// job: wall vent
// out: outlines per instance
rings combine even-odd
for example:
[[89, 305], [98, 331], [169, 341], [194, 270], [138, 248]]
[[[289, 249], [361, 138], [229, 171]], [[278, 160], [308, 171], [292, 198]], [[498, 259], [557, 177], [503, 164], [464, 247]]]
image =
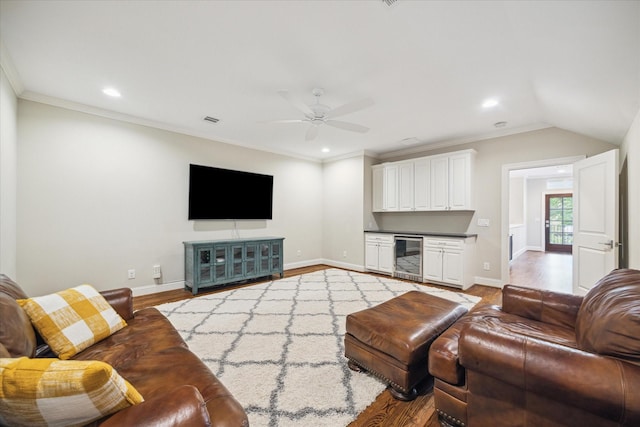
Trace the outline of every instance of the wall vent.
[[382, 1], [385, 5], [390, 7], [394, 5], [398, 0], [382, 0]]
[[219, 119], [210, 116], [206, 116], [205, 115], [204, 120], [207, 121], [214, 123], [218, 123], [219, 121]]

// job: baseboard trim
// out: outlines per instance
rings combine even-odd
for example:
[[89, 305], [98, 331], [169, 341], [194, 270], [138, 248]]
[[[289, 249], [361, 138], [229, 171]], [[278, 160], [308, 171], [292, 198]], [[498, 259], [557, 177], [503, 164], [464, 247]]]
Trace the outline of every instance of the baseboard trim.
[[134, 297], [138, 296], [147, 295], [168, 291], [184, 288], [186, 282], [182, 281], [178, 281], [155, 285], [150, 285], [131, 288]]
[[322, 265], [323, 264], [330, 265], [328, 266], [339, 268], [356, 271], [359, 272], [365, 272], [364, 266], [363, 265], [359, 265], [342, 262], [333, 260], [325, 259], [321, 260]]
[[501, 280], [476, 276], [474, 279], [474, 284], [498, 288], [502, 289], [504, 285]]

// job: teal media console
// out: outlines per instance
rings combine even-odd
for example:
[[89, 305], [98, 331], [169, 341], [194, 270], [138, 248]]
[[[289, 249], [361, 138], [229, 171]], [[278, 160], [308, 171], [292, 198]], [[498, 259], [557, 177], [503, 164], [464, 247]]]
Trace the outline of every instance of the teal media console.
[[184, 242], [185, 252], [185, 289], [190, 289], [195, 296], [200, 289], [220, 286], [226, 284], [279, 274], [283, 278], [283, 237], [262, 237], [258, 238]]

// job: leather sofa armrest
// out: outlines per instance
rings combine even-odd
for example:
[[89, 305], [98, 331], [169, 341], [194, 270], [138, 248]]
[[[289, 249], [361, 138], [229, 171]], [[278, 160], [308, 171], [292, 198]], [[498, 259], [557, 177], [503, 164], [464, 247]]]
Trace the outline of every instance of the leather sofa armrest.
[[205, 402], [197, 388], [191, 385], [184, 385], [169, 391], [162, 395], [145, 401], [137, 405], [131, 406], [116, 413], [101, 423], [99, 427], [120, 427], [124, 426], [151, 427], [196, 426], [212, 426]]
[[545, 323], [572, 328], [575, 328], [577, 314], [582, 303], [583, 297], [543, 290], [516, 286], [512, 285], [507, 285], [503, 288], [502, 299], [502, 310], [505, 312]]
[[[474, 371], [482, 375], [488, 376], [538, 396], [562, 397], [563, 402], [604, 418], [626, 425], [640, 425], [640, 400], [636, 398], [640, 393], [640, 367], [620, 360], [595, 354], [529, 337], [490, 330], [476, 325], [469, 325], [461, 331], [459, 346], [459, 359], [461, 364], [470, 373]], [[469, 382], [470, 393], [483, 387], [480, 377], [476, 377], [474, 384]]]
[[105, 291], [100, 291], [100, 293], [107, 301], [125, 321], [133, 319], [134, 316], [133, 311], [133, 301], [132, 290], [129, 288], [119, 288]]

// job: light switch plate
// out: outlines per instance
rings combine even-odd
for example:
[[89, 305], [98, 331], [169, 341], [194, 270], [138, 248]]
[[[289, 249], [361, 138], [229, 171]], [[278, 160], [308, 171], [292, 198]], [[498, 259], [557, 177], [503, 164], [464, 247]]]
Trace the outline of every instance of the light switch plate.
[[480, 227], [489, 227], [490, 223], [490, 220], [488, 219], [479, 218], [477, 221], [477, 225]]

